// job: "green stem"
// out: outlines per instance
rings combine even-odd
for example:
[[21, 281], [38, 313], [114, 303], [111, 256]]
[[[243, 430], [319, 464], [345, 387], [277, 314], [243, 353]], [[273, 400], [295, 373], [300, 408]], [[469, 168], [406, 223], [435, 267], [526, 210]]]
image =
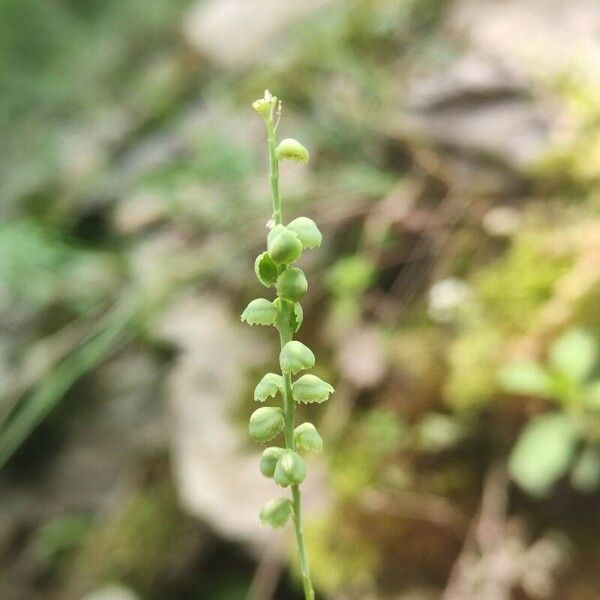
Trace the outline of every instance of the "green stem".
[[[310, 575], [310, 568], [304, 540], [301, 504], [301, 494], [299, 485], [294, 485], [290, 487], [292, 492], [293, 518], [299, 559], [302, 575], [305, 600], [315, 600], [315, 595]], [[273, 109], [266, 120], [267, 125], [270, 169], [270, 176], [273, 198], [273, 218], [276, 224], [281, 224], [282, 220], [281, 200], [279, 192], [279, 174], [278, 161], [275, 150], [276, 146], [275, 128], [273, 121]], [[295, 402], [292, 395], [292, 386], [291, 373], [282, 373], [284, 380], [283, 403], [285, 422], [285, 428], [284, 435], [287, 448], [295, 451], [294, 430]], [[280, 301], [281, 311], [278, 325], [281, 348], [293, 338], [293, 332], [290, 326], [292, 304], [282, 299]]]

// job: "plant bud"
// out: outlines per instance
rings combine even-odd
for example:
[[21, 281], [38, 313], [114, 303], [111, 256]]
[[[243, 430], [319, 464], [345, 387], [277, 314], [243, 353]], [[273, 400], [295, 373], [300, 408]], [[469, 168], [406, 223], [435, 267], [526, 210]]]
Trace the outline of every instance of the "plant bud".
[[283, 487], [300, 484], [306, 478], [306, 465], [303, 459], [294, 451], [286, 449], [280, 458], [277, 462], [274, 474], [274, 479], [277, 484]]
[[328, 383], [316, 376], [311, 374], [307, 374], [302, 376], [292, 384], [292, 394], [295, 401], [305, 403], [321, 403], [327, 400], [330, 394], [334, 392], [334, 388]]
[[292, 505], [289, 499], [281, 498], [268, 500], [260, 513], [260, 519], [262, 524], [277, 528], [283, 527], [291, 516], [293, 511]]
[[303, 248], [308, 249], [319, 247], [322, 241], [322, 235], [314, 221], [306, 217], [298, 217], [288, 224], [287, 228], [297, 234], [302, 244]]
[[294, 374], [302, 370], [308, 369], [314, 366], [315, 362], [315, 357], [312, 351], [305, 345], [298, 341], [290, 341], [285, 344], [280, 353], [280, 365], [283, 372]]
[[266, 287], [270, 287], [275, 283], [278, 276], [278, 271], [277, 266], [266, 251], [257, 257], [255, 263], [255, 272], [259, 282]]
[[306, 163], [309, 159], [309, 154], [306, 148], [301, 143], [294, 139], [290, 138], [286, 138], [280, 142], [276, 150], [276, 155], [278, 160], [293, 160], [297, 162]]
[[305, 422], [294, 429], [294, 441], [297, 447], [310, 452], [321, 452], [323, 447], [323, 441], [313, 424], [309, 422]]
[[277, 308], [268, 300], [261, 297], [250, 302], [241, 315], [241, 320], [246, 322], [251, 325], [272, 325], [275, 323], [277, 316]]
[[261, 473], [266, 477], [273, 478], [277, 462], [286, 450], [284, 448], [276, 447], [270, 447], [265, 449], [262, 455], [260, 466]]
[[301, 269], [294, 267], [288, 268], [278, 277], [276, 285], [279, 296], [287, 300], [296, 302], [302, 298], [308, 291], [308, 283], [305, 274]]
[[265, 442], [271, 440], [283, 430], [285, 422], [282, 409], [278, 407], [261, 407], [252, 413], [250, 418], [248, 430], [251, 437], [258, 442]]
[[266, 373], [256, 387], [254, 393], [254, 401], [264, 402], [269, 397], [275, 397], [277, 393], [281, 393], [283, 389], [284, 383], [282, 376], [274, 373]]
[[293, 262], [298, 259], [302, 251], [302, 245], [296, 233], [285, 228], [276, 235], [272, 236], [268, 240], [268, 253], [273, 262], [280, 264], [288, 264]]

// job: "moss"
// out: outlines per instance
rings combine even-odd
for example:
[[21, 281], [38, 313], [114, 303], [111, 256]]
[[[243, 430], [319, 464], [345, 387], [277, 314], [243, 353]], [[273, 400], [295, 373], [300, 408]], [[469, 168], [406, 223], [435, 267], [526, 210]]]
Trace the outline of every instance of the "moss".
[[555, 284], [572, 267], [573, 259], [569, 252], [553, 249], [549, 242], [552, 238], [548, 234], [526, 233], [517, 239], [507, 254], [489, 268], [482, 271], [475, 281], [475, 286], [485, 314], [498, 326], [514, 333], [524, 332], [530, 327], [532, 319], [541, 306], [552, 297]]

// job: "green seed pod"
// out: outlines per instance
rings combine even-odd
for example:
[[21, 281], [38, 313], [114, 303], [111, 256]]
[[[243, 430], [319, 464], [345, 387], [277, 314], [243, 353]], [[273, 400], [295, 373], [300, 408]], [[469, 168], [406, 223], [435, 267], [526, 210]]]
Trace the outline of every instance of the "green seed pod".
[[273, 236], [268, 239], [268, 253], [270, 257], [275, 263], [282, 264], [289, 264], [298, 259], [302, 251], [302, 245], [296, 233], [284, 228], [284, 230]]
[[306, 148], [297, 140], [290, 138], [286, 138], [280, 142], [276, 149], [276, 155], [278, 160], [292, 160], [297, 162], [306, 163], [309, 159], [309, 154]]
[[286, 450], [284, 448], [274, 447], [270, 447], [265, 449], [262, 455], [260, 466], [261, 473], [266, 477], [273, 478], [277, 462]]
[[250, 418], [248, 430], [250, 435], [255, 441], [264, 442], [271, 440], [283, 430], [285, 423], [283, 412], [281, 408], [277, 407], [261, 407], [252, 413]]
[[278, 375], [274, 373], [266, 373], [256, 387], [254, 393], [254, 401], [264, 402], [269, 397], [275, 397], [277, 393], [282, 393], [284, 385], [284, 381], [281, 375]]
[[300, 484], [306, 478], [306, 465], [303, 459], [294, 451], [286, 449], [280, 458], [277, 462], [274, 474], [274, 479], [277, 484], [283, 487]]
[[268, 500], [260, 513], [260, 519], [263, 525], [268, 525], [275, 528], [279, 528], [284, 526], [292, 514], [293, 508], [289, 499], [281, 498]]
[[268, 300], [261, 297], [250, 302], [241, 315], [241, 320], [246, 322], [251, 325], [272, 325], [275, 323], [277, 316], [277, 308]]
[[271, 287], [276, 281], [278, 274], [277, 266], [270, 257], [266, 251], [257, 257], [255, 263], [255, 272], [258, 279], [265, 287]]
[[315, 362], [315, 357], [312, 351], [305, 345], [298, 341], [290, 341], [285, 344], [280, 353], [280, 364], [283, 372], [294, 374], [302, 370], [308, 369], [314, 366]]
[[296, 446], [301, 449], [312, 452], [321, 452], [323, 447], [323, 441], [313, 424], [309, 422], [305, 422], [294, 429], [294, 441]]
[[308, 292], [308, 283], [305, 274], [301, 269], [294, 267], [288, 268], [278, 277], [276, 285], [278, 293], [284, 299], [295, 302], [301, 299]]
[[307, 374], [302, 376], [292, 384], [292, 393], [294, 400], [307, 404], [310, 403], [321, 403], [327, 400], [330, 394], [334, 392], [334, 388], [328, 383], [316, 376], [311, 374]]
[[319, 247], [322, 241], [322, 235], [314, 221], [306, 217], [298, 217], [288, 224], [287, 228], [297, 234], [302, 244], [303, 248], [308, 249]]

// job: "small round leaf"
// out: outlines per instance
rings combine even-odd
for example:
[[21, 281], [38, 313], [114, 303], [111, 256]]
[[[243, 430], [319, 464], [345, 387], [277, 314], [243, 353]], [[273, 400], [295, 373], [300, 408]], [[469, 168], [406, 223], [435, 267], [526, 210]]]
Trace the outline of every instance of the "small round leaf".
[[258, 279], [265, 287], [271, 287], [276, 281], [278, 274], [277, 266], [270, 257], [268, 253], [264, 252], [257, 257], [255, 263], [255, 272]]
[[294, 441], [297, 447], [304, 450], [312, 452], [321, 452], [323, 447], [323, 440], [313, 424], [309, 422], [305, 422], [294, 429]]
[[285, 422], [282, 409], [278, 407], [261, 407], [252, 413], [250, 418], [248, 430], [251, 437], [258, 442], [265, 442], [271, 440], [283, 430]]
[[260, 519], [262, 524], [277, 528], [283, 527], [291, 516], [293, 511], [292, 505], [289, 499], [281, 498], [268, 500], [260, 513]]
[[266, 299], [262, 298], [258, 298], [250, 302], [241, 315], [241, 320], [246, 322], [251, 325], [273, 325], [277, 317], [277, 310], [273, 303]]
[[306, 465], [303, 459], [294, 451], [286, 449], [277, 462], [274, 474], [274, 479], [277, 484], [283, 487], [300, 484], [306, 478]]
[[283, 372], [294, 374], [302, 370], [308, 369], [314, 366], [315, 362], [315, 357], [312, 351], [305, 345], [298, 341], [290, 341], [285, 344], [280, 353], [280, 364]]
[[277, 393], [281, 393], [283, 389], [284, 383], [282, 376], [274, 373], [266, 373], [256, 387], [254, 393], [254, 401], [263, 402], [269, 397], [275, 397]]
[[278, 447], [270, 447], [265, 449], [262, 455], [260, 466], [261, 473], [266, 477], [273, 478], [276, 465], [286, 449]]
[[291, 267], [293, 268], [288, 268], [278, 277], [276, 285], [279, 296], [284, 299], [290, 301], [295, 302], [301, 299], [308, 291], [308, 283], [304, 273], [300, 268]]
[[278, 160], [292, 160], [299, 162], [306, 163], [309, 159], [309, 154], [306, 148], [297, 140], [291, 138], [287, 138], [282, 140], [276, 149], [276, 155]]
[[303, 248], [308, 249], [319, 247], [322, 241], [322, 235], [314, 221], [306, 217], [299, 217], [291, 221], [287, 226], [288, 229], [296, 233], [302, 244]]
[[276, 235], [268, 237], [268, 254], [275, 263], [282, 264], [288, 264], [293, 262], [298, 259], [302, 251], [302, 244], [296, 233], [285, 228]]
[[334, 388], [328, 383], [316, 376], [311, 374], [307, 374], [302, 376], [293, 383], [292, 390], [294, 401], [305, 403], [321, 403], [327, 400], [330, 394], [334, 392]]

